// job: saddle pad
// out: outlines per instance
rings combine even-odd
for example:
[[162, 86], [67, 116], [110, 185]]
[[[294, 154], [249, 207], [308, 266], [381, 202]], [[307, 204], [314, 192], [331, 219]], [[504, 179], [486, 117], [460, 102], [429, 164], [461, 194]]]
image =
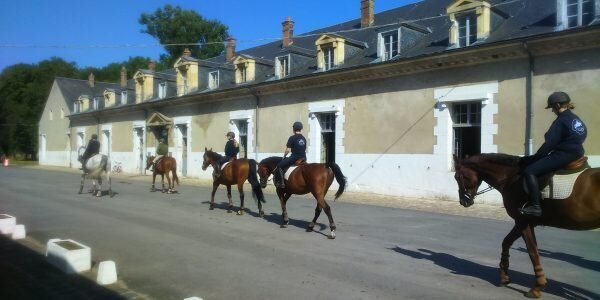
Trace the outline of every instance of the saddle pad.
[[284, 179], [287, 180], [288, 180], [288, 179], [291, 174], [297, 167], [298, 166], [292, 166], [288, 168], [284, 175]]
[[577, 178], [585, 169], [576, 173], [565, 175], [554, 175], [552, 179], [553, 189], [553, 195], [550, 195], [550, 185], [546, 186], [542, 191], [542, 195], [543, 199], [564, 199], [569, 197], [572, 191], [575, 182]]
[[221, 170], [224, 170], [225, 166], [227, 166], [230, 162], [229, 160], [227, 163], [226, 161], [223, 165], [222, 163]]

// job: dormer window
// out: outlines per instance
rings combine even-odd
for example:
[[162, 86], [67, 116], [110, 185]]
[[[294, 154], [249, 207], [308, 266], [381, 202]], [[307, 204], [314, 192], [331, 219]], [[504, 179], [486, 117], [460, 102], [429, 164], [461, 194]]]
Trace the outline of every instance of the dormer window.
[[458, 25], [458, 47], [464, 47], [469, 46], [477, 41], [477, 18], [474, 12], [460, 15], [456, 17]]
[[121, 104], [123, 105], [127, 104], [128, 96], [128, 95], [127, 91], [122, 91], [121, 94]]
[[235, 81], [237, 84], [249, 82], [254, 80], [255, 78], [256, 63], [254, 59], [251, 59], [243, 56], [239, 56], [234, 59], [233, 63], [235, 68]]
[[323, 53], [323, 70], [325, 71], [329, 70], [335, 66], [334, 59], [334, 48], [332, 47], [325, 47], [322, 49]]
[[559, 23], [563, 24], [564, 28], [570, 28], [587, 25], [593, 21], [595, 13], [594, 8], [595, 5], [594, 0], [558, 0], [558, 11]]
[[158, 89], [159, 98], [161, 99], [166, 98], [167, 94], [167, 82], [161, 82], [159, 85], [159, 91]]
[[276, 70], [276, 74], [278, 79], [284, 78], [290, 75], [290, 57], [291, 56], [287, 55], [285, 56], [281, 56], [276, 58], [276, 65], [275, 63]]
[[391, 32], [380, 33], [380, 56], [383, 61], [387, 61], [398, 55], [399, 51], [399, 30], [389, 31]]
[[211, 89], [215, 89], [219, 87], [219, 71], [211, 71], [213, 72], [209, 72], [208, 79], [209, 79], [208, 84], [208, 88]]
[[243, 83], [247, 82], [247, 69], [246, 67], [242, 65], [241, 67], [240, 65], [238, 69], [239, 73], [239, 83]]
[[177, 95], [181, 96], [189, 93], [198, 90], [199, 74], [198, 60], [189, 56], [189, 54], [185, 54], [175, 62], [174, 66], [177, 76], [176, 74]]
[[93, 102], [93, 110], [98, 110], [99, 106], [99, 101], [97, 100], [100, 100], [96, 97], [94, 97]]

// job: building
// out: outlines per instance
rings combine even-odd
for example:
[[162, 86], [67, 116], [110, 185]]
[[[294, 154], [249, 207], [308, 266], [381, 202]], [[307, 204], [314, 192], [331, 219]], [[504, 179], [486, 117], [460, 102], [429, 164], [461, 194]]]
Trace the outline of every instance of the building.
[[[568, 92], [577, 106], [576, 111], [590, 129], [585, 146], [591, 165], [600, 166], [600, 119], [594, 116], [600, 109], [600, 0], [426, 0], [380, 13], [373, 14], [374, 0], [360, 0], [360, 18], [300, 35], [293, 35], [294, 22], [288, 17], [282, 22], [282, 40], [236, 52], [234, 37], [227, 40], [224, 55], [200, 61], [185, 51], [168, 72], [156, 72], [151, 64], [147, 70], [138, 70], [131, 80], [122, 75], [120, 85], [56, 78], [40, 123], [40, 163], [77, 167], [76, 153], [93, 132], [99, 134], [104, 152], [125, 171], [144, 173], [144, 158], [155, 151], [157, 136], [167, 136], [171, 153], [179, 162], [182, 175], [210, 179], [211, 173], [200, 168], [205, 147], [222, 150], [226, 131], [235, 131], [242, 145], [241, 156], [258, 159], [282, 154], [294, 120], [304, 122], [309, 162], [336, 161], [349, 180], [349, 190], [415, 197], [457, 199], [457, 187], [453, 177], [452, 154], [463, 156], [476, 153], [497, 152], [519, 155], [535, 152], [555, 115], [544, 109], [547, 96], [558, 89]], [[483, 195], [480, 200], [497, 203], [500, 195], [494, 192]]]

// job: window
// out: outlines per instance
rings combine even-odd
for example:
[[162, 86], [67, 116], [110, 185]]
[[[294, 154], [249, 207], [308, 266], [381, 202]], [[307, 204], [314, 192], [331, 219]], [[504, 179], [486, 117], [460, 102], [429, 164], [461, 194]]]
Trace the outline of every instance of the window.
[[481, 150], [481, 102], [472, 102], [470, 103], [456, 103], [452, 105], [452, 116], [454, 136], [454, 147], [453, 151], [459, 158], [463, 158], [468, 155], [480, 154]]
[[64, 110], [65, 109], [61, 108], [60, 118], [63, 119], [64, 119]]
[[121, 94], [121, 104], [123, 105], [127, 104], [128, 98], [128, 96], [127, 91], [122, 91]]
[[458, 27], [458, 31], [459, 47], [469, 46], [476, 42], [477, 38], [477, 25], [476, 16], [473, 12], [469, 14], [465, 14], [457, 17]]
[[323, 70], [325, 71], [329, 70], [334, 67], [334, 51], [333, 47], [327, 47], [322, 49], [323, 53], [323, 60], [324, 58], [323, 65]]
[[566, 20], [567, 28], [575, 27], [589, 24], [593, 20], [594, 16], [594, 0], [566, 0], [565, 4], [566, 6], [565, 13], [566, 11]]
[[242, 83], [247, 82], [247, 71], [246, 67], [242, 64], [241, 64], [238, 66], [239, 70], [240, 78], [239, 82]]
[[73, 104], [73, 112], [75, 113], [79, 112], [79, 102], [77, 101], [76, 100]]
[[215, 89], [219, 87], [219, 71], [214, 71], [209, 73], [209, 77], [208, 88], [211, 89]]
[[94, 98], [93, 101], [93, 110], [98, 110], [98, 98]]
[[236, 125], [239, 132], [239, 157], [242, 158], [247, 158], [248, 156], [248, 121], [246, 120], [237, 120], [235, 125]]
[[53, 119], [53, 110], [50, 110], [49, 115], [49, 120], [52, 121]]
[[161, 99], [166, 98], [167, 94], [167, 82], [161, 82], [159, 85], [159, 91], [158, 89], [159, 98]]
[[399, 51], [399, 44], [398, 42], [399, 38], [398, 31], [392, 31], [394, 32], [389, 32], [381, 34], [381, 40], [382, 40], [381, 44], [383, 51], [381, 51], [381, 56], [384, 61], [388, 60], [398, 55]]
[[280, 56], [282, 57], [277, 57], [276, 64], [276, 70], [277, 78], [282, 78], [287, 77], [290, 73], [290, 57], [288, 56]]
[[183, 94], [187, 94], [188, 88], [187, 73], [185, 72], [183, 73], [182, 74], [182, 92]]
[[323, 113], [318, 115], [319, 122], [321, 129], [321, 163], [328, 163], [335, 162], [335, 113]]

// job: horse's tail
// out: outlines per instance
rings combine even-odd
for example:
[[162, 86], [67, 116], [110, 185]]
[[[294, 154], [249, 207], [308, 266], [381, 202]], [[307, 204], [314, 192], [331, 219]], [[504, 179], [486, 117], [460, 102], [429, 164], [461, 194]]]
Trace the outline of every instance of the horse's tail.
[[253, 198], [263, 203], [266, 203], [257, 175], [257, 162], [253, 159], [249, 159], [248, 161], [249, 167], [248, 180], [252, 187], [253, 194]]
[[178, 186], [179, 185], [179, 181], [177, 173], [177, 163], [175, 159], [171, 160], [173, 161], [173, 166], [172, 170], [174, 182], [176, 182]]
[[335, 195], [335, 200], [339, 198], [341, 196], [345, 189], [347, 184], [347, 180], [345, 176], [343, 174], [339, 166], [334, 162], [327, 163], [327, 167], [332, 169], [333, 172], [336, 180], [339, 186], [339, 187]]

